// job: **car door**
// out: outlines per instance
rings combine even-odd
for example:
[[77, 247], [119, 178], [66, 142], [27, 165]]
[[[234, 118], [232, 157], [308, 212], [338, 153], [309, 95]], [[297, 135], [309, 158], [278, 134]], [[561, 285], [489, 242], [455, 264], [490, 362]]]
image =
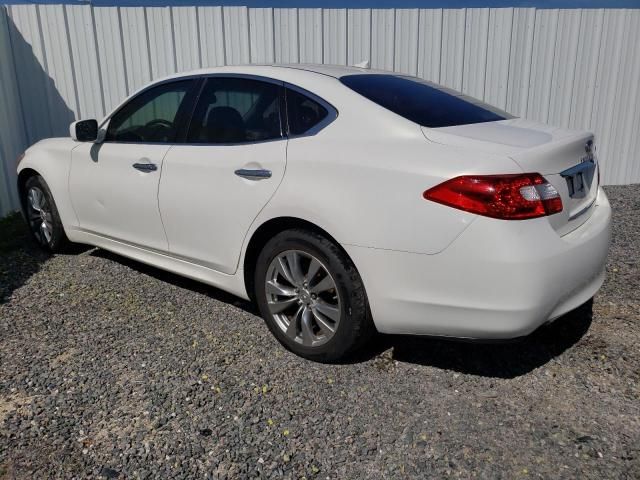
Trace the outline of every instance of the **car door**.
[[238, 76], [229, 77], [213, 76], [207, 79], [199, 96], [184, 143], [172, 147], [165, 158], [159, 192], [160, 208], [171, 254], [225, 273], [235, 273], [245, 235], [254, 219], [275, 192], [284, 174], [286, 159], [286, 142], [281, 120], [282, 84], [274, 81]]
[[73, 150], [71, 174], [69, 180], [70, 195], [82, 230], [152, 249], [166, 251], [168, 246], [158, 207], [158, 188], [164, 158], [183, 124], [181, 119], [190, 112], [187, 105], [195, 93], [197, 80], [189, 79], [163, 83], [152, 87], [140, 93], [119, 109], [109, 120], [104, 143], [83, 143]]

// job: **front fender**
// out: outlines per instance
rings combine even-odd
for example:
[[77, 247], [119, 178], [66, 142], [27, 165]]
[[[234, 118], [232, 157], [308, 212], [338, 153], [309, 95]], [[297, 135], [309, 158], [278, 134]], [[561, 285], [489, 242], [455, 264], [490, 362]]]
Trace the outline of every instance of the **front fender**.
[[34, 172], [43, 177], [53, 195], [55, 203], [65, 230], [78, 225], [78, 220], [70, 200], [68, 188], [68, 180], [71, 168], [71, 151], [79, 144], [68, 138], [54, 138], [42, 140], [26, 150], [24, 156], [17, 166], [19, 188], [22, 203], [22, 190], [21, 186], [30, 173]]

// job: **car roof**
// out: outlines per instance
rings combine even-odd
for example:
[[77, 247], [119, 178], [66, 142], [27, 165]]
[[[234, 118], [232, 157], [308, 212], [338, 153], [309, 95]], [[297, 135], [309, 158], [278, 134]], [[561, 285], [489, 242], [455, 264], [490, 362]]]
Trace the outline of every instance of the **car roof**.
[[265, 75], [266, 70], [273, 69], [272, 72], [276, 77], [281, 73], [283, 69], [295, 70], [299, 70], [337, 78], [339, 78], [347, 75], [379, 73], [394, 74], [393, 72], [378, 70], [353, 66], [321, 64], [251, 64], [249, 65], [231, 65], [216, 67], [212, 67], [174, 74], [166, 78], [178, 78], [191, 75], [203, 75], [221, 73], [234, 73], [234, 69], [239, 73], [248, 73], [252, 70], [260, 71], [260, 74]]
[[393, 73], [391, 72], [386, 72], [378, 70], [372, 70], [368, 68], [353, 66], [338, 65], [318, 64], [274, 64], [273, 67], [295, 69], [308, 71], [337, 78], [338, 78], [348, 75], [359, 74], [382, 73]]

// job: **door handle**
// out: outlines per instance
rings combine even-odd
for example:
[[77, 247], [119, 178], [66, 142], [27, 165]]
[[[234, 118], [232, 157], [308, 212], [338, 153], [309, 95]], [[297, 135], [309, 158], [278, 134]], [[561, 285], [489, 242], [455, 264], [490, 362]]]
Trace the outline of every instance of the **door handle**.
[[237, 169], [234, 173], [239, 176], [248, 179], [255, 180], [269, 178], [272, 176], [272, 171], [265, 169]]
[[143, 172], [147, 172], [156, 171], [157, 169], [157, 165], [152, 163], [133, 163], [133, 168]]

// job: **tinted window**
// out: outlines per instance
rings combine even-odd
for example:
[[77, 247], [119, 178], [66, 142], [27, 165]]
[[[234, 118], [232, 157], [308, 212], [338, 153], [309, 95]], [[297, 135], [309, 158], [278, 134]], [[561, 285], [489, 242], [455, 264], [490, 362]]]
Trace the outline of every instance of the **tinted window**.
[[328, 110], [317, 102], [302, 94], [287, 88], [286, 95], [289, 133], [293, 135], [303, 134], [322, 121], [328, 114]]
[[173, 142], [178, 128], [176, 121], [179, 108], [188, 90], [193, 84], [193, 80], [186, 80], [167, 83], [146, 90], [123, 106], [110, 120], [106, 137], [106, 141], [137, 142], [143, 143], [150, 142]]
[[512, 117], [508, 113], [500, 111], [477, 100], [459, 93], [413, 77], [404, 77], [392, 75], [376, 74], [347, 75], [340, 79], [342, 83], [363, 96], [405, 118], [424, 126], [433, 128], [496, 121]]
[[259, 141], [281, 137], [280, 110], [280, 86], [270, 83], [254, 80], [238, 78], [209, 78], [200, 95], [189, 129], [187, 141], [191, 143], [235, 143]]

